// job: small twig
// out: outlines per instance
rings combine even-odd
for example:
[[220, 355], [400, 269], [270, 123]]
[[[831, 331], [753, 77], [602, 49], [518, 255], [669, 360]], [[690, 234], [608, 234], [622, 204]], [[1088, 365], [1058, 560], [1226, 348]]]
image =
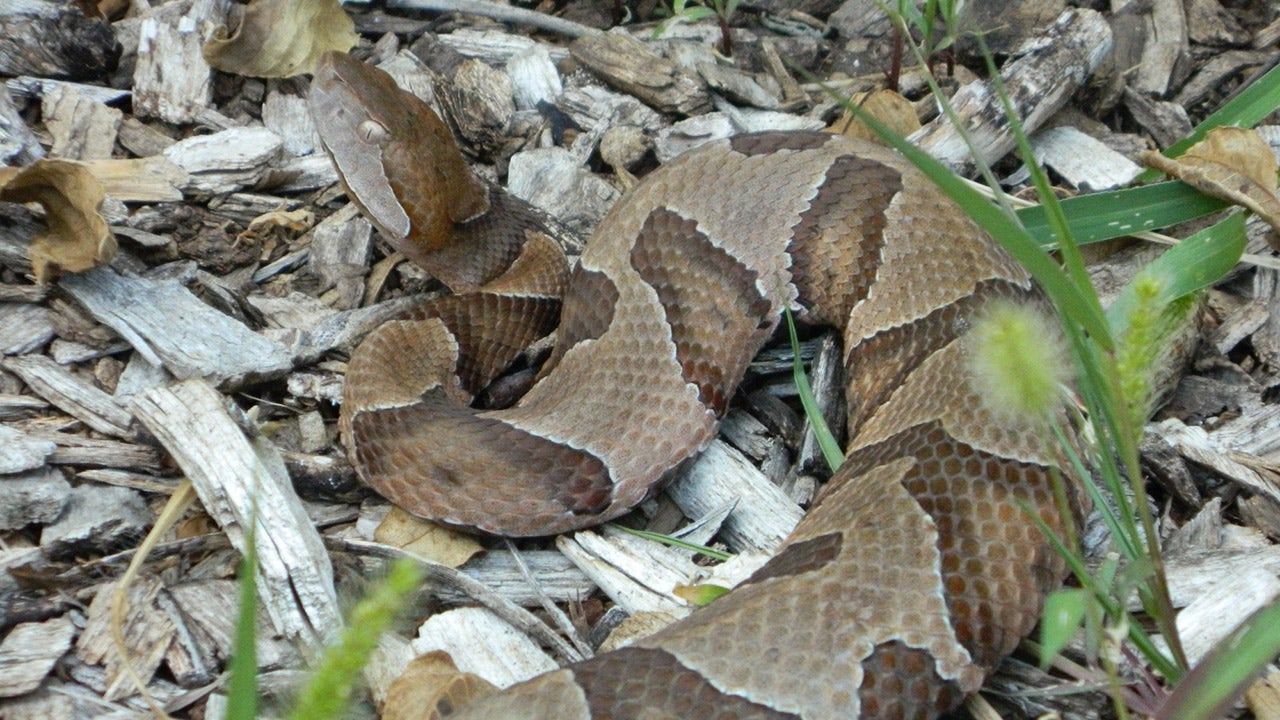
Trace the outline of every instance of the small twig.
[[417, 562], [426, 570], [426, 581], [438, 581], [470, 597], [518, 629], [554, 650], [563, 659], [573, 663], [585, 658], [581, 653], [545, 623], [531, 613], [500, 596], [482, 583], [455, 569], [431, 561], [415, 553], [379, 543], [324, 536], [325, 545], [329, 550], [390, 559], [406, 557]]
[[601, 33], [597, 29], [564, 19], [514, 6], [503, 5], [487, 0], [389, 0], [387, 8], [400, 8], [439, 12], [460, 12], [478, 15], [506, 23], [530, 25], [540, 29], [576, 38]]
[[503, 538], [509, 553], [515, 562], [522, 575], [537, 595], [539, 602], [548, 615], [555, 620], [561, 631], [585, 657], [590, 657], [592, 653], [590, 646], [581, 638], [577, 630], [568, 617], [547, 595], [530, 570], [511, 538]]

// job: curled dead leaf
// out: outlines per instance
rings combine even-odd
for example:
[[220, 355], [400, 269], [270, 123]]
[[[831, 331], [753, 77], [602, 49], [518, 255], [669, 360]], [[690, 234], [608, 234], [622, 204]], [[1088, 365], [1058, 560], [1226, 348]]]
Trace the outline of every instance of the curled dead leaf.
[[1254, 130], [1234, 127], [1220, 127], [1209, 131], [1204, 138], [1179, 158], [1171, 159], [1152, 151], [1144, 152], [1140, 159], [1149, 166], [1191, 185], [1203, 193], [1241, 206], [1251, 210], [1275, 229], [1270, 238], [1273, 249], [1280, 251], [1280, 199], [1277, 195], [1277, 161], [1267, 142]]
[[271, 235], [277, 231], [290, 232], [301, 232], [311, 227], [314, 223], [314, 215], [311, 211], [303, 208], [289, 211], [277, 210], [264, 213], [254, 218], [246, 229], [237, 236], [237, 242], [258, 237]]
[[28, 252], [33, 272], [38, 282], [45, 283], [63, 272], [81, 272], [108, 263], [117, 249], [116, 241], [100, 212], [105, 196], [101, 183], [82, 165], [71, 161], [43, 159], [23, 168], [0, 168], [0, 200], [21, 203], [37, 203], [43, 207], [48, 231], [33, 240]]
[[498, 688], [476, 675], [459, 671], [447, 652], [437, 650], [424, 654], [411, 661], [404, 671], [390, 686], [382, 711], [382, 720], [439, 720], [453, 714], [459, 709], [479, 699], [497, 692]]
[[[919, 129], [921, 125], [911, 102], [895, 91], [884, 89], [869, 93], [856, 93], [850, 97], [849, 102], [859, 107], [888, 126], [897, 134], [905, 137]], [[881, 139], [850, 111], [846, 109], [838, 120], [830, 126], [830, 131], [850, 137], [868, 140], [882, 144]]]
[[213, 67], [226, 72], [255, 77], [289, 77], [311, 72], [320, 55], [329, 50], [345, 52], [358, 42], [353, 22], [342, 9], [338, 0], [253, 0], [246, 6], [233, 6], [233, 15], [228, 24], [236, 29], [229, 33], [226, 27], [220, 28], [202, 48], [205, 60]]

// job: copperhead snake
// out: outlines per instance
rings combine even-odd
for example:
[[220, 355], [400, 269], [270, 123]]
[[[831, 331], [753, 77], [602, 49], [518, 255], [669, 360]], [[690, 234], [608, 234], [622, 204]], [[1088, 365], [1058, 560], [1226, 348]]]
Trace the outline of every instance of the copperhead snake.
[[[609, 211], [572, 272], [535, 212], [469, 172], [447, 129], [426, 104], [398, 89], [388, 75], [343, 55], [329, 53], [316, 70], [309, 101], [322, 137], [351, 197], [392, 245], [456, 291], [381, 326], [365, 339], [350, 361], [340, 423], [353, 463], [366, 483], [412, 514], [490, 533], [523, 536], [562, 533], [620, 516], [650, 495], [709, 443], [748, 364], [789, 306], [804, 321], [843, 328], [849, 436], [845, 461], [778, 554], [739, 588], [675, 625], [631, 645], [529, 680], [464, 709], [457, 718], [931, 718], [957, 705], [1036, 623], [1043, 596], [1059, 584], [1066, 570], [1023, 507], [1059, 532], [1078, 519], [1057, 513], [1048, 475], [1057, 455], [1039, 436], [985, 408], [968, 382], [963, 335], [973, 315], [995, 300], [1034, 301], [1039, 296], [1027, 273], [907, 162], [886, 148], [824, 133], [778, 132], [738, 136], [704, 145], [652, 172]], [[536, 384], [513, 408], [483, 411], [467, 405], [524, 347], [558, 322], [557, 343]]]

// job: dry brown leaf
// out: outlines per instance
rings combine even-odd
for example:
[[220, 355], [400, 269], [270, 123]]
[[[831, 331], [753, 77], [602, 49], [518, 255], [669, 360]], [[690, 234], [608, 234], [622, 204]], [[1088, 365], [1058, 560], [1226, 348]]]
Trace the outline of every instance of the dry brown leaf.
[[1204, 138], [1179, 158], [1171, 159], [1152, 151], [1142, 153], [1141, 160], [1149, 166], [1191, 185], [1203, 193], [1249, 209], [1275, 229], [1270, 238], [1273, 249], [1280, 250], [1280, 200], [1277, 196], [1277, 161], [1268, 144], [1254, 130], [1234, 127], [1220, 127], [1209, 131]]
[[410, 662], [402, 674], [391, 684], [382, 711], [382, 720], [438, 720], [452, 715], [459, 709], [479, 699], [497, 692], [498, 688], [476, 675], [459, 671], [447, 653], [437, 650], [419, 656]]
[[452, 568], [457, 568], [483, 549], [474, 537], [411, 515], [394, 506], [375, 531], [375, 538], [378, 542], [407, 550]]
[[1256, 720], [1280, 720], [1280, 672], [1271, 671], [1255, 681], [1245, 693], [1245, 699]]
[[80, 272], [108, 263], [117, 249], [116, 241], [100, 212], [105, 196], [102, 186], [84, 166], [71, 161], [43, 159], [23, 168], [0, 168], [0, 200], [21, 203], [39, 203], [44, 209], [48, 231], [33, 240], [28, 253], [37, 282], [44, 283], [64, 272]]
[[248, 228], [237, 235], [237, 242], [248, 239], [264, 236], [269, 236], [278, 231], [301, 232], [311, 227], [314, 223], [314, 215], [311, 211], [303, 208], [290, 211], [278, 210], [264, 213], [251, 220]]
[[[898, 135], [907, 136], [919, 129], [921, 126], [912, 103], [895, 91], [883, 89], [870, 93], [857, 93], [850, 97], [850, 102], [884, 123]], [[864, 139], [883, 144], [880, 138], [850, 111], [846, 109], [840, 118], [830, 127], [831, 131], [845, 136]]]
[[329, 50], [345, 52], [358, 42], [352, 21], [345, 13], [337, 0], [252, 0], [239, 14], [239, 23], [235, 23], [234, 16], [228, 23], [237, 27], [232, 34], [227, 36], [227, 28], [221, 28], [203, 47], [204, 58], [213, 67], [226, 72], [255, 77], [289, 77], [311, 72], [319, 56]]

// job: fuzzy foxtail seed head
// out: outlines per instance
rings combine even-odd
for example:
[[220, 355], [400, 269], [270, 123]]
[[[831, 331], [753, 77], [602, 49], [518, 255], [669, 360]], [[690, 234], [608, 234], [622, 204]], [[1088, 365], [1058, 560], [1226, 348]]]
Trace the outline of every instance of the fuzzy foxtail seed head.
[[1057, 324], [1031, 305], [1008, 302], [995, 302], [988, 305], [976, 318], [966, 338], [967, 356], [974, 389], [990, 412], [1000, 419], [1037, 423], [1050, 417], [1063, 407], [1065, 385], [1070, 375], [1068, 356]]

